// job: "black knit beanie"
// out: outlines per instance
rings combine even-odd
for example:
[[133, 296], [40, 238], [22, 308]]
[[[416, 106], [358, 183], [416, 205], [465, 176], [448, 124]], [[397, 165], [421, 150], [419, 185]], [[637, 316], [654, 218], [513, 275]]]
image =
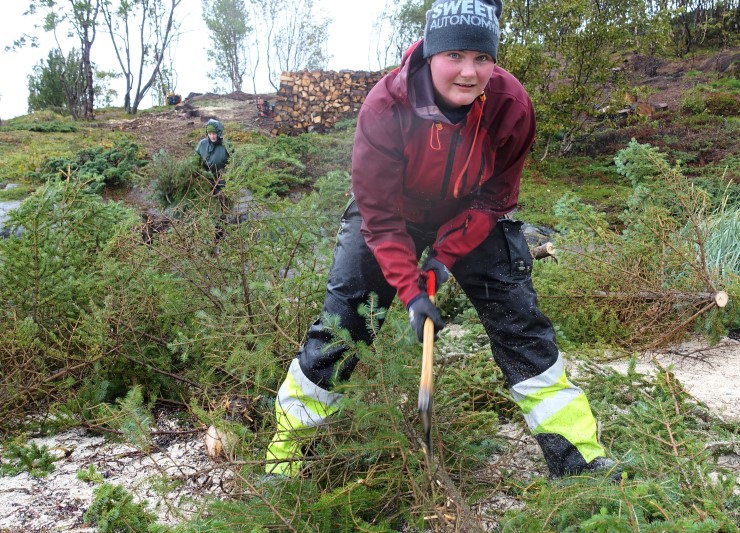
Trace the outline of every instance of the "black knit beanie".
[[441, 52], [452, 50], [466, 50], [482, 52], [489, 54], [496, 60], [500, 36], [499, 19], [502, 9], [502, 0], [436, 0], [426, 15], [426, 22], [423, 49], [425, 59]]

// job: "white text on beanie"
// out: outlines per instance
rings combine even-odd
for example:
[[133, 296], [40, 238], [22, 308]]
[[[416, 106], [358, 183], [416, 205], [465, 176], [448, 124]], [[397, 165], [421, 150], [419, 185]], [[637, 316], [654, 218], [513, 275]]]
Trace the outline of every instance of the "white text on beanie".
[[437, 0], [426, 14], [426, 23], [424, 41], [424, 57], [429, 57], [438, 53], [450, 50], [471, 50], [486, 53], [496, 59], [500, 36], [499, 19], [502, 7], [501, 0]]

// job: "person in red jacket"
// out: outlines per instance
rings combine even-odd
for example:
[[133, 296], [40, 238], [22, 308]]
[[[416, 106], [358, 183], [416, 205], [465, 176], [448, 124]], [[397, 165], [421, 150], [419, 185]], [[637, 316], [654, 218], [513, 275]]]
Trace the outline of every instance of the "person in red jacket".
[[[500, 0], [436, 0], [427, 14], [424, 39], [409, 47], [399, 67], [385, 76], [370, 92], [359, 113], [352, 160], [352, 198], [342, 217], [322, 313], [336, 316], [355, 341], [373, 342], [359, 307], [377, 294], [377, 307], [389, 308], [396, 294], [409, 311], [410, 324], [421, 343], [425, 318], [430, 318], [438, 331], [445, 326], [440, 314], [423, 290], [427, 271], [435, 271], [438, 288], [453, 275], [474, 306], [489, 337], [493, 355], [542, 450], [552, 477], [599, 470], [612, 471], [615, 464], [597, 441], [596, 424], [585, 394], [567, 379], [551, 322], [539, 309], [531, 279], [532, 259], [519, 222], [512, 217], [518, 201], [522, 169], [535, 137], [535, 113], [527, 92], [516, 78], [496, 64], [499, 39]], [[267, 451], [266, 472], [292, 476], [301, 469], [301, 433], [323, 423], [336, 409], [342, 394], [332, 391], [337, 382], [347, 380], [358, 362], [333, 340], [321, 317], [312, 324], [278, 394], [276, 405], [277, 431]], [[424, 251], [429, 251], [421, 268], [419, 263]]]

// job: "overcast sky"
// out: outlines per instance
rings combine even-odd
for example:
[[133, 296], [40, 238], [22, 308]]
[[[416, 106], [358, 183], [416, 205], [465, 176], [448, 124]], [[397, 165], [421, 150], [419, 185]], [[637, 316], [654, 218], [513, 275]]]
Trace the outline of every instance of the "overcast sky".
[[[47, 57], [53, 41], [41, 30], [35, 30], [33, 25], [39, 23], [38, 16], [22, 16], [28, 5], [25, 1], [4, 2], [0, 21], [0, 119], [7, 119], [27, 113], [27, 78], [35, 64]], [[373, 70], [378, 66], [371, 61], [372, 23], [382, 10], [385, 0], [366, 0], [357, 3], [349, 0], [314, 0], [317, 7], [332, 20], [327, 50], [332, 57], [329, 69]], [[205, 76], [208, 70], [206, 51], [208, 33], [201, 15], [201, 0], [183, 0], [178, 18], [182, 21], [183, 34], [178, 43], [174, 60], [174, 67], [177, 74], [177, 92], [185, 96], [191, 92], [206, 92], [213, 89], [213, 83]], [[111, 51], [109, 36], [99, 30], [93, 49], [93, 61], [103, 70], [117, 70], [117, 65]], [[16, 52], [7, 52], [3, 49], [24, 32], [45, 37], [45, 44], [35, 49], [28, 47]], [[263, 78], [263, 83], [257, 86], [258, 91], [272, 92], [268, 81]], [[244, 90], [251, 93], [251, 80], [244, 79]], [[143, 101], [142, 108], [150, 107], [151, 99], [148, 94]], [[123, 97], [121, 93], [114, 105], [121, 106]]]

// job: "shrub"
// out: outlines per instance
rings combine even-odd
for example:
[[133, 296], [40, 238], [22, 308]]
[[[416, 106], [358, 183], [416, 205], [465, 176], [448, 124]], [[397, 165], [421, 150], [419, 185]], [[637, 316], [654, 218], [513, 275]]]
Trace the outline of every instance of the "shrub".
[[106, 333], [88, 320], [110, 288], [105, 276], [105, 260], [108, 249], [118, 232], [124, 232], [131, 228], [134, 218], [131, 211], [114, 202], [103, 202], [99, 196], [91, 194], [77, 180], [46, 184], [9, 214], [9, 223], [12, 234], [22, 227], [21, 236], [0, 240], [0, 336], [0, 360], [11, 367], [0, 387], [0, 420], [11, 425], [15, 418], [9, 415], [25, 408], [30, 400], [52, 402], [78, 377], [94, 371], [93, 363], [100, 358], [99, 346]]
[[680, 109], [683, 113], [696, 115], [705, 111], [706, 107], [706, 103], [702, 94], [698, 89], [691, 89], [685, 93], [682, 97], [680, 105]]
[[168, 206], [177, 204], [187, 199], [193, 199], [200, 193], [205, 192], [208, 181], [202, 174], [199, 157], [195, 154], [186, 158], [174, 157], [164, 150], [161, 150], [153, 156], [152, 161], [147, 168], [147, 174], [152, 182], [155, 197], [161, 205]]
[[331, 172], [341, 171], [349, 172], [351, 164], [351, 151], [352, 137], [351, 132], [348, 128], [341, 133], [330, 136], [310, 133], [293, 136], [282, 135], [275, 138], [260, 138], [254, 137], [252, 142], [241, 146], [236, 149], [226, 170], [227, 189], [231, 191], [247, 189], [253, 192], [256, 198], [284, 197], [291, 192], [308, 190], [318, 178]]
[[293, 189], [306, 183], [307, 177], [304, 172], [305, 166], [298, 157], [285, 150], [286, 141], [272, 146], [258, 145], [246, 145], [238, 147], [231, 158], [225, 176], [230, 188], [245, 188], [251, 191], [258, 198], [267, 198], [275, 196], [285, 196]]
[[94, 499], [84, 516], [85, 523], [95, 525], [100, 533], [107, 533], [130, 532], [134, 533], [147, 532], [156, 521], [155, 515], [146, 509], [144, 503], [137, 503], [133, 501], [133, 496], [121, 486], [106, 483], [93, 490]]
[[27, 123], [22, 122], [1, 126], [0, 131], [28, 131], [46, 133], [73, 133], [79, 131], [79, 126], [73, 122], [64, 122], [53, 120], [55, 121], [43, 121]]
[[132, 211], [114, 202], [104, 203], [100, 197], [84, 191], [81, 184], [63, 182], [49, 184], [39, 189], [18, 208], [10, 213], [9, 225], [13, 231], [22, 228], [23, 237], [0, 241], [0, 298], [4, 303], [2, 313], [20, 320], [30, 316], [39, 327], [52, 329], [63, 320], [75, 319], [82, 310], [91, 310], [90, 301], [98, 301], [106, 288], [101, 285], [101, 253], [118, 232], [130, 226], [134, 219]]
[[740, 96], [722, 92], [708, 94], [705, 100], [707, 112], [715, 115], [724, 116], [736, 116], [740, 115]]
[[[0, 201], [13, 201], [22, 200], [29, 196], [33, 192], [33, 188], [27, 185], [19, 185], [19, 186], [7, 189], [0, 189]], [[0, 183], [0, 188], [2, 185]]]
[[73, 158], [61, 157], [50, 157], [44, 162], [39, 170], [28, 173], [28, 178], [41, 183], [74, 178], [84, 183], [91, 192], [98, 193], [107, 185], [112, 186], [129, 183], [136, 177], [143, 164], [142, 160], [138, 156], [140, 148], [136, 143], [128, 140], [117, 141], [111, 148], [97, 147], [80, 150]]

